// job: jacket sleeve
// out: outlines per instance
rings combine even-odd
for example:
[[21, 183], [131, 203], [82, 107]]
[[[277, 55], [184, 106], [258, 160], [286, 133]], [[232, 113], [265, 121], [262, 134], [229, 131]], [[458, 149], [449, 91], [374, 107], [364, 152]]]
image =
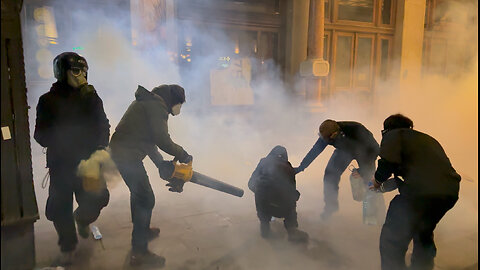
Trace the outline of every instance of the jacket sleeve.
[[152, 161], [156, 166], [158, 168], [160, 168], [162, 165], [162, 161], [164, 161], [163, 157], [160, 153], [157, 148], [157, 146], [152, 146], [154, 147], [149, 148], [147, 154]]
[[156, 145], [163, 151], [173, 156], [177, 159], [181, 159], [186, 155], [188, 155], [186, 151], [179, 145], [173, 142], [168, 132], [168, 124], [167, 122], [168, 118], [168, 114], [160, 108], [153, 111], [153, 114], [148, 115], [149, 120], [152, 132], [153, 139]]
[[325, 149], [328, 144], [329, 143], [325, 142], [322, 138], [319, 138], [308, 153], [307, 154], [302, 161], [299, 167], [301, 171], [305, 170], [321, 152]]
[[101, 99], [98, 95], [93, 86], [89, 85], [87, 86], [91, 88], [92, 94], [92, 105], [93, 116], [95, 120], [95, 124], [98, 136], [97, 146], [103, 148], [108, 146], [110, 134], [110, 126], [109, 121], [105, 113], [103, 103]]
[[255, 193], [256, 191], [256, 187], [261, 174], [262, 166], [263, 168], [262, 164], [263, 158], [259, 163], [254, 171], [251, 176], [248, 182], [248, 186], [251, 191]]
[[398, 168], [403, 161], [402, 158], [402, 144], [401, 133], [396, 131], [390, 131], [389, 133], [385, 134], [382, 140], [380, 148], [380, 158], [377, 169], [375, 173], [375, 180], [381, 183], [385, 181], [393, 174], [398, 170]]
[[35, 140], [43, 147], [49, 147], [52, 141], [53, 131], [53, 116], [48, 104], [46, 96], [45, 95], [40, 97], [37, 105], [36, 112], [36, 121], [34, 135]]

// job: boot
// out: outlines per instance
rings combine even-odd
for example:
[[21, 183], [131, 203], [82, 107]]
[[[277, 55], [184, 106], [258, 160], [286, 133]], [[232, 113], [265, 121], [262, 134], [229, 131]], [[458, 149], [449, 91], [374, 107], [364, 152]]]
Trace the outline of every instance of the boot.
[[68, 251], [70, 252], [62, 252], [58, 259], [58, 266], [68, 266], [72, 265], [74, 255], [73, 254], [74, 252], [72, 251]]
[[154, 228], [149, 228], [148, 235], [148, 241], [150, 241], [158, 237], [159, 236], [160, 230], [159, 228], [153, 227]]
[[320, 216], [322, 221], [328, 221], [333, 214], [337, 211], [338, 211], [338, 208], [324, 208], [324, 209]]
[[269, 222], [261, 222], [260, 225], [260, 230], [262, 238], [269, 238], [271, 237], [271, 233], [270, 224]]
[[134, 252], [132, 251], [130, 259], [130, 265], [132, 266], [136, 266], [147, 265], [162, 268], [165, 264], [166, 259], [162, 256], [157, 255], [147, 250], [146, 252], [140, 253]]
[[78, 235], [79, 235], [83, 238], [85, 239], [89, 237], [89, 229], [88, 225], [84, 226], [80, 224], [77, 222], [76, 221]]
[[299, 243], [303, 243], [307, 242], [309, 237], [307, 233], [296, 228], [292, 228], [292, 229], [287, 230], [288, 234], [288, 241], [293, 242]]
[[[78, 235], [85, 239], [89, 237], [89, 229], [88, 225], [84, 225], [86, 226], [80, 224], [75, 217], [75, 221]], [[76, 213], [74, 211], [74, 216], [77, 216], [76, 215]]]

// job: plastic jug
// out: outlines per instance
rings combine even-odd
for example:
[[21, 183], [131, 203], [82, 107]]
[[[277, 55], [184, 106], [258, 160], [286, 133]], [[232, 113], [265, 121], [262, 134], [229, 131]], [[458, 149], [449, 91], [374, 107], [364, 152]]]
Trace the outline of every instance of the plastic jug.
[[367, 191], [367, 188], [363, 179], [359, 174], [358, 176], [358, 169], [353, 167], [351, 170], [352, 172], [350, 176], [350, 181], [353, 199], [360, 202], [364, 200], [366, 191]]
[[[367, 225], [382, 225], [385, 219], [385, 214], [386, 212], [383, 194], [373, 190], [368, 189], [366, 192], [365, 197], [363, 201], [363, 223]], [[368, 185], [371, 186], [371, 183]]]

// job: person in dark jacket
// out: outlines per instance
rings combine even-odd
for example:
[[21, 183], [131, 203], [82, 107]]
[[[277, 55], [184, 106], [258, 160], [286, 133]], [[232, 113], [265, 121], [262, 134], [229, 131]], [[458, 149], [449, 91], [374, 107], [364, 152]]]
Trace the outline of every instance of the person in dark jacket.
[[400, 114], [389, 116], [384, 122], [383, 136], [380, 148], [380, 158], [375, 175], [374, 187], [377, 188], [393, 174], [397, 177], [402, 177], [404, 181], [399, 187], [399, 194], [394, 197], [390, 204], [380, 238], [381, 267], [386, 270], [406, 269], [405, 260], [405, 255], [410, 242], [413, 238], [413, 250], [410, 269], [433, 269], [436, 250], [433, 235], [433, 231], [440, 220], [455, 204], [458, 199], [460, 176], [452, 166], [449, 159], [440, 144], [430, 136], [413, 129], [413, 122], [408, 118]]
[[299, 167], [295, 168], [296, 173], [304, 171], [319, 154], [325, 149], [327, 145], [333, 145], [335, 149], [326, 167], [324, 177], [324, 197], [325, 205], [321, 218], [327, 220], [334, 212], [338, 211], [338, 193], [340, 177], [346, 169], [349, 164], [355, 159], [358, 163], [359, 167], [358, 172], [363, 179], [366, 186], [373, 177], [375, 169], [375, 162], [378, 155], [379, 146], [372, 134], [368, 129], [358, 122], [348, 121], [336, 121], [328, 119], [323, 122], [319, 128], [319, 138], [311, 149], [304, 158]]
[[[173, 164], [164, 160], [157, 148], [171, 155], [177, 160], [183, 163], [190, 163], [193, 158], [180, 146], [172, 141], [168, 132], [168, 114], [179, 115], [181, 106], [185, 101], [184, 89], [178, 85], [162, 85], [150, 91], [139, 85], [135, 95], [135, 99], [124, 114], [115, 131], [110, 142], [111, 156], [130, 191], [131, 209], [133, 226], [132, 237], [132, 247], [130, 263], [133, 267], [144, 264], [153, 265], [159, 267], [164, 265], [165, 258], [148, 251], [148, 241], [158, 236], [160, 230], [156, 228], [150, 228], [151, 215], [155, 202], [155, 198], [142, 160], [148, 155], [158, 168], [163, 179], [169, 178], [173, 172]], [[184, 181], [177, 181], [171, 180], [169, 190], [173, 192], [182, 192]]]
[[[84, 57], [72, 52], [66, 52], [57, 56], [53, 61], [55, 77], [58, 81], [53, 84], [50, 91], [40, 97], [38, 102], [34, 138], [40, 145], [47, 148], [47, 165], [50, 175], [49, 195], [46, 207], [46, 218], [53, 222], [59, 237], [58, 243], [62, 252], [62, 264], [71, 264], [74, 249], [78, 243], [74, 220], [76, 221], [79, 235], [86, 239], [89, 235], [88, 225], [97, 219], [101, 209], [107, 205], [109, 200], [109, 194], [107, 188], [96, 194], [86, 192], [82, 186], [82, 179], [76, 176], [77, 167], [81, 160], [88, 159], [94, 151], [108, 147], [109, 135], [109, 122], [105, 114], [102, 101], [96, 92], [93, 86], [87, 83], [87, 76], [88, 66]], [[72, 213], [74, 192], [79, 207]]]
[[283, 146], [275, 146], [265, 158], [262, 158], [254, 171], [248, 183], [249, 189], [254, 192], [257, 215], [260, 221], [260, 229], [262, 237], [267, 238], [271, 236], [270, 223], [272, 216], [280, 218], [284, 218], [284, 225], [288, 233], [288, 240], [294, 242], [304, 242], [308, 240], [308, 234], [297, 229], [298, 227], [296, 207], [296, 202], [298, 201], [300, 194], [296, 189], [295, 173], [293, 168], [288, 160], [287, 151]]

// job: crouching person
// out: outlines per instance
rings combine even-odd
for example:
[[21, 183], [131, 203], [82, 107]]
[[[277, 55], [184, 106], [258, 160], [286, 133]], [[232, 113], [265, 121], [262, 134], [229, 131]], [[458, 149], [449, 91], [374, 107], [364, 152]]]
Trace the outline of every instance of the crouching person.
[[275, 146], [266, 157], [261, 159], [250, 179], [248, 184], [249, 189], [255, 193], [255, 203], [258, 217], [260, 221], [260, 229], [262, 238], [268, 238], [271, 236], [270, 221], [272, 217], [284, 218], [284, 225], [288, 233], [288, 240], [294, 242], [306, 242], [308, 239], [308, 233], [298, 230], [297, 214], [296, 209], [296, 202], [299, 198], [300, 194], [296, 189], [295, 172], [292, 166], [288, 160], [287, 151], [283, 146]]

